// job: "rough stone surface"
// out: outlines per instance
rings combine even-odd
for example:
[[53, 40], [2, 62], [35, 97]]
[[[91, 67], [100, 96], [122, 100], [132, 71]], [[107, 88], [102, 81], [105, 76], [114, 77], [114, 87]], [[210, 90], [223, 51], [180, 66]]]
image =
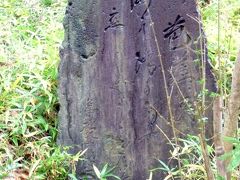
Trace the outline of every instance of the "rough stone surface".
[[[77, 172], [80, 180], [84, 173], [96, 180], [92, 174], [92, 163], [101, 168], [106, 162], [116, 167], [116, 174], [124, 180], [146, 180], [150, 170], [158, 165], [157, 159], [168, 161], [170, 147], [166, 138], [156, 127], [157, 124], [171, 139], [172, 133], [170, 123], [162, 67], [165, 71], [167, 85], [167, 89], [171, 97], [172, 109], [177, 129], [184, 133], [196, 134], [198, 130], [197, 119], [192, 115], [183, 99], [182, 94], [190, 104], [194, 104], [200, 91], [201, 68], [200, 47], [200, 25], [195, 19], [199, 17], [194, 0], [69, 0], [64, 21], [65, 33], [65, 39], [60, 53], [61, 61], [59, 68], [59, 79], [60, 83], [59, 92], [61, 106], [59, 116], [60, 118], [58, 144], [73, 146], [72, 153], [88, 148], [86, 155], [87, 161], [78, 163]], [[206, 62], [206, 83], [209, 91], [216, 91], [215, 82], [208, 62]], [[212, 132], [212, 117], [210, 101], [208, 101], [209, 108], [207, 114], [208, 118], [207, 129], [208, 137]], [[155, 174], [154, 179], [163, 179], [164, 173]], [[161, 66], [156, 41], [160, 50], [163, 67]], [[202, 49], [206, 51], [204, 43]], [[154, 110], [155, 108], [161, 116]]]

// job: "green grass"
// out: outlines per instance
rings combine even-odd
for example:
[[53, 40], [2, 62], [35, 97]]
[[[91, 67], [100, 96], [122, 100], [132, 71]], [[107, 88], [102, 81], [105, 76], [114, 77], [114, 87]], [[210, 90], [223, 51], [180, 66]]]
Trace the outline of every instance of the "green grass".
[[[218, 0], [211, 0], [211, 4], [204, 7], [203, 6], [201, 10], [203, 18], [204, 29], [207, 37], [208, 42], [208, 46], [209, 58], [213, 65], [215, 74], [218, 80], [226, 93], [229, 93], [231, 81], [231, 77], [232, 71], [240, 45], [240, 0], [219, 0], [220, 4], [220, 28], [218, 28]], [[223, 77], [219, 77], [219, 68], [220, 66], [222, 70], [221, 75]], [[221, 64], [219, 67], [218, 59], [218, 54], [220, 54], [220, 58]], [[219, 49], [218, 51], [218, 41], [219, 43]]]
[[2, 0], [0, 3], [0, 97], [0, 179], [9, 174], [13, 174], [21, 169], [26, 171], [25, 173], [30, 174], [32, 179], [66, 179], [70, 171], [69, 167], [75, 157], [71, 156], [64, 151], [62, 153], [56, 145], [57, 125], [57, 112], [59, 107], [57, 96], [57, 68], [59, 61], [59, 57], [58, 50], [64, 35], [63, 32], [62, 21], [65, 11], [66, 1], [57, 0], [53, 1], [45, 0], [40, 1], [36, 0], [29, 1], [17, 0]]
[[239, 39], [240, 37], [240, 1], [234, 0], [220, 0], [220, 30], [218, 28], [218, 0], [212, 0], [212, 3], [202, 8], [202, 11], [204, 27], [208, 40], [208, 48], [210, 53], [210, 57], [212, 61], [216, 60], [218, 49], [218, 31], [220, 31], [220, 50], [222, 56], [222, 60], [227, 61], [234, 61], [240, 45]]
[[[58, 51], [64, 35], [62, 24], [62, 20], [64, 15], [67, 0], [1, 0], [0, 3], [0, 104], [0, 179], [12, 175], [19, 176], [24, 174], [31, 177], [30, 179], [66, 179], [71, 176], [74, 180], [74, 163], [81, 155], [72, 156], [68, 154], [66, 150], [62, 151], [56, 144], [57, 128], [57, 112], [59, 107], [57, 95], [57, 83], [59, 56]], [[221, 67], [224, 67], [224, 80], [220, 80], [224, 85], [225, 91], [228, 92], [230, 83], [232, 69], [240, 42], [240, 0], [221, 0], [221, 16], [220, 43]], [[208, 41], [209, 56], [214, 68], [216, 75], [218, 75], [219, 66], [217, 58], [218, 52], [217, 0], [212, 0], [212, 4], [202, 7], [202, 11], [204, 26]], [[201, 167], [197, 166], [195, 173], [201, 170]], [[186, 164], [194, 164], [186, 159]], [[198, 154], [198, 159], [202, 155]], [[196, 165], [202, 166], [202, 163]]]

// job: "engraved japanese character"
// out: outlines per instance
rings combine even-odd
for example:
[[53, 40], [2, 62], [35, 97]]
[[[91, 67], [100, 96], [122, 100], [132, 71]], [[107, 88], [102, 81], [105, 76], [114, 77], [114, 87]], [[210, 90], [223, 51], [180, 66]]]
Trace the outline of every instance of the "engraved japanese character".
[[146, 23], [145, 16], [148, 11], [149, 7], [150, 8], [152, 1], [153, 0], [149, 0], [149, 2], [146, 8], [141, 17], [141, 26], [139, 30], [139, 32], [143, 31], [145, 35], [145, 29]]
[[152, 1], [153, 0], [149, 0], [148, 4], [143, 14], [142, 13], [141, 19], [144, 19], [146, 14], [147, 13], [149, 8], [150, 8]]
[[169, 22], [169, 27], [163, 30], [164, 36], [164, 38], [168, 38], [169, 40], [169, 42], [170, 50], [174, 50], [185, 47], [187, 45], [191, 42], [191, 38], [189, 34], [186, 32], [185, 27], [185, 20], [182, 16], [178, 15], [174, 23]]
[[139, 51], [137, 52], [136, 53], [136, 60], [135, 69], [136, 75], [139, 71], [141, 66], [146, 60], [143, 56], [142, 58], [141, 55]]
[[112, 13], [109, 14], [110, 18], [109, 17], [108, 23], [109, 25], [104, 29], [105, 31], [109, 29], [110, 28], [121, 27], [125, 26], [121, 23], [120, 24], [119, 17], [120, 13], [116, 11], [116, 9], [114, 6]]
[[175, 39], [177, 39], [180, 35], [181, 37], [181, 34], [184, 28], [185, 20], [184, 18], [179, 15], [178, 15], [174, 23], [172, 24], [173, 23], [169, 22], [169, 27], [168, 27], [165, 29], [164, 29], [163, 33], [164, 31], [164, 38]]
[[131, 0], [131, 9], [132, 11], [134, 7], [139, 4], [143, 2], [145, 0]]
[[146, 24], [145, 20], [141, 20], [141, 26], [138, 32], [144, 31], [143, 32], [145, 35], [145, 28]]

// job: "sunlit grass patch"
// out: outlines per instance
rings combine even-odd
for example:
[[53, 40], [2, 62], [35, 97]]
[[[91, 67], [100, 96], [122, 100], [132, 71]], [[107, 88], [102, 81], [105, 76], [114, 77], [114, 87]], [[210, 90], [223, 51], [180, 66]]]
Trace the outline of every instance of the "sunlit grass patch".
[[0, 178], [9, 177], [20, 174], [40, 179], [53, 178], [66, 178], [70, 172], [69, 168], [74, 158], [65, 152], [60, 150], [55, 144], [57, 132], [57, 114], [58, 110], [57, 87], [57, 69], [59, 61], [58, 50], [63, 38], [63, 32], [62, 21], [65, 11], [66, 1], [55, 0], [49, 1], [44, 1], [34, 0], [30, 1], [16, 0], [1, 0], [0, 5], [0, 107]]

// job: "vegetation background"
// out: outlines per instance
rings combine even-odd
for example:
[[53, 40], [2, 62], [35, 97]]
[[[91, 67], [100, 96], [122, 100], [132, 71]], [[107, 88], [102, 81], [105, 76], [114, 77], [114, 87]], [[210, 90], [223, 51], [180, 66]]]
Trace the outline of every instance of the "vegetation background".
[[[84, 152], [78, 154], [73, 156], [68, 154], [66, 149], [62, 151], [56, 144], [57, 128], [57, 114], [59, 107], [57, 93], [57, 83], [59, 56], [59, 49], [64, 36], [64, 31], [62, 25], [67, 0], [1, 0], [0, 5], [0, 116], [0, 179], [63, 179], [76, 179], [74, 175], [74, 165], [77, 160], [83, 156]], [[240, 0], [212, 0], [209, 4], [202, 0], [199, 3], [205, 30], [208, 40], [209, 58], [218, 81], [223, 90], [226, 99], [230, 91], [232, 72], [240, 43]], [[173, 159], [182, 155], [183, 170], [179, 171], [175, 169], [170, 169], [164, 162], [159, 161], [159, 167], [150, 171], [150, 179], [153, 172], [159, 170], [166, 171], [169, 179], [173, 179], [181, 173], [187, 179], [206, 179], [206, 173], [204, 168], [202, 154], [200, 146], [196, 137], [190, 137], [182, 140], [184, 146], [172, 152]], [[231, 168], [236, 179], [239, 174], [237, 168], [240, 163], [240, 143], [238, 139], [234, 139], [234, 143], [238, 150]], [[94, 166], [93, 170], [96, 174], [96, 178], [105, 179], [110, 176], [113, 169], [107, 170], [108, 166], [106, 164], [102, 171]], [[213, 149], [209, 146], [209, 151], [212, 156], [211, 161], [212, 167], [216, 176], [216, 168]], [[222, 75], [218, 74], [221, 69]], [[221, 61], [218, 61], [219, 56]]]

